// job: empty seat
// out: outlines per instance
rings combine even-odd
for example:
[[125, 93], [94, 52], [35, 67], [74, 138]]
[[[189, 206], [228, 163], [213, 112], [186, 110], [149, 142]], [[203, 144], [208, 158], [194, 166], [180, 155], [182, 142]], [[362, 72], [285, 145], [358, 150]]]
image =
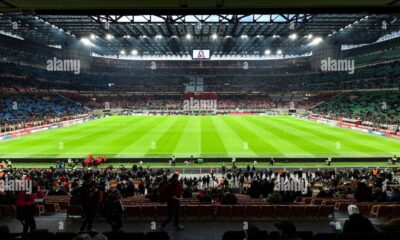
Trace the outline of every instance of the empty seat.
[[250, 206], [246, 206], [245, 211], [245, 219], [248, 220], [256, 220], [260, 219], [260, 206], [254, 205], [248, 205]]
[[145, 220], [154, 220], [155, 218], [156, 213], [155, 211], [155, 207], [153, 206], [141, 206], [142, 219]]
[[15, 217], [16, 215], [16, 207], [13, 205], [2, 205], [1, 208], [1, 213], [3, 217]]
[[156, 211], [157, 215], [156, 215], [158, 220], [161, 219], [165, 219], [168, 215], [168, 207], [165, 205], [158, 205], [160, 206], [156, 206]]
[[129, 206], [125, 207], [125, 209], [126, 217], [130, 219], [136, 220], [140, 220], [141, 218], [141, 210], [139, 206]]
[[332, 206], [320, 206], [319, 211], [319, 215], [318, 215], [320, 219], [328, 219], [329, 217], [333, 217], [334, 211], [334, 207]]
[[188, 205], [184, 207], [185, 211], [184, 210], [185, 214], [184, 216], [185, 220], [198, 220], [199, 216], [199, 206], [195, 205]]
[[217, 220], [229, 220], [233, 217], [232, 216], [231, 206], [219, 206], [216, 208], [216, 212], [215, 216]]
[[44, 205], [36, 205], [35, 208], [35, 214], [36, 216], [40, 216], [45, 213], [45, 209]]
[[392, 217], [394, 212], [395, 212], [395, 207], [397, 206], [391, 205], [380, 205], [377, 210], [376, 217], [379, 218], [390, 218]]
[[278, 219], [285, 219], [289, 218], [290, 210], [290, 206], [288, 205], [278, 205], [276, 206], [275, 207], [275, 218]]
[[274, 206], [272, 205], [265, 205], [260, 207], [260, 218], [265, 220], [266, 219], [270, 219], [274, 218]]
[[290, 206], [290, 218], [293, 219], [299, 219], [304, 217], [305, 206], [303, 205], [292, 205], [294, 206]]
[[44, 208], [47, 214], [48, 213], [55, 213], [59, 211], [60, 209], [60, 207], [58, 203], [46, 203], [44, 206]]
[[321, 206], [305, 206], [305, 209], [304, 216], [307, 218], [315, 219], [318, 218], [319, 214], [319, 207]]
[[214, 219], [215, 212], [214, 207], [215, 206], [210, 205], [207, 205], [203, 206], [199, 206], [199, 219], [202, 220], [210, 220]]
[[315, 198], [316, 199], [312, 199], [311, 204], [316, 205], [322, 205], [322, 204], [324, 200], [323, 199], [319, 199]]
[[232, 219], [237, 220], [242, 220], [244, 218], [245, 214], [245, 206], [241, 205], [233, 205], [231, 211], [232, 215]]

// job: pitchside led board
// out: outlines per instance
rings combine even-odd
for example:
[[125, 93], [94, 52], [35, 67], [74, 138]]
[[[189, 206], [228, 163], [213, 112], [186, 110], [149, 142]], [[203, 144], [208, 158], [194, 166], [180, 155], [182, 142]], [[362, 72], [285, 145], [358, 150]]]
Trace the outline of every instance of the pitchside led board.
[[193, 54], [192, 59], [200, 60], [205, 59], [203, 60], [210, 59], [210, 50], [193, 50]]

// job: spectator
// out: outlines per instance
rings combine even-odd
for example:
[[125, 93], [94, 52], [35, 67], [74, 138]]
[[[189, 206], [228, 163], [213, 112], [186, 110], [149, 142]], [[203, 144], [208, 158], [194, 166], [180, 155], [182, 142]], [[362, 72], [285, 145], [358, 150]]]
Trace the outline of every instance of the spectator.
[[355, 205], [349, 205], [348, 207], [349, 219], [345, 221], [343, 228], [343, 232], [358, 232], [362, 233], [363, 232], [374, 232], [375, 230], [372, 224], [369, 219], [360, 214], [359, 211], [358, 207]]
[[355, 190], [354, 195], [358, 203], [359, 202], [363, 202], [372, 201], [372, 192], [371, 188], [367, 186], [367, 182], [364, 178], [362, 181], [357, 183], [357, 187]]
[[104, 214], [107, 220], [110, 224], [112, 228], [112, 231], [115, 232], [121, 229], [122, 227], [122, 216], [124, 212], [124, 209], [121, 200], [121, 193], [116, 189], [110, 192], [108, 197], [106, 199], [104, 205]]
[[83, 221], [81, 227], [80, 226], [80, 231], [85, 231], [86, 228], [89, 231], [93, 231], [92, 227], [94, 219], [96, 212], [98, 200], [98, 191], [93, 180], [93, 177], [91, 173], [86, 173], [83, 179], [84, 181], [82, 186], [80, 190], [81, 190], [81, 203], [83, 211], [83, 217], [82, 215]]
[[159, 192], [160, 198], [162, 202], [166, 202], [168, 206], [168, 216], [166, 220], [162, 223], [161, 227], [162, 231], [168, 223], [174, 218], [174, 225], [176, 230], [183, 230], [183, 227], [179, 222], [180, 202], [178, 198], [181, 196], [182, 192], [182, 186], [178, 179], [180, 175], [176, 174], [173, 174], [173, 175], [169, 181], [162, 186], [159, 190]]
[[283, 201], [282, 195], [277, 192], [272, 192], [274, 193], [269, 194], [266, 200], [268, 202], [266, 203], [275, 204], [281, 204]]
[[32, 193], [28, 193], [24, 191], [20, 192], [17, 197], [16, 201], [17, 213], [17, 220], [21, 221], [21, 222], [23, 226], [23, 233], [27, 233], [29, 231], [31, 232], [36, 230], [36, 222], [34, 218], [35, 211], [36, 187], [32, 188]]
[[390, 202], [400, 202], [400, 190], [397, 188], [392, 188], [392, 194], [390, 198], [389, 199]]

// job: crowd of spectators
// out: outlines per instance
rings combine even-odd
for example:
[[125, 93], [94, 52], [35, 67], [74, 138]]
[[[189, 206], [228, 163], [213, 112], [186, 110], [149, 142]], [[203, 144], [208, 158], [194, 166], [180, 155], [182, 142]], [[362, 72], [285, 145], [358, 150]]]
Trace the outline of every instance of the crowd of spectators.
[[359, 119], [363, 121], [368, 121], [374, 123], [399, 125], [400, 121], [400, 93], [397, 91], [386, 91], [382, 92], [352, 92], [339, 95], [311, 109], [315, 113], [321, 114], [331, 118], [336, 118], [343, 117], [341, 118]]
[[2, 131], [9, 130], [13, 130], [50, 123], [72, 118], [74, 116], [85, 112], [82, 106], [68, 100], [56, 94], [48, 93], [31, 92], [19, 93], [15, 92], [13, 93], [2, 93], [0, 100], [0, 126]]
[[[228, 192], [234, 188], [242, 189], [241, 193], [249, 195], [254, 198], [266, 198], [275, 191], [281, 181], [306, 181], [307, 192], [290, 192], [286, 197], [283, 190], [278, 192], [282, 195], [282, 202], [293, 202], [298, 194], [310, 196], [315, 193], [319, 197], [338, 197], [345, 198], [349, 195], [353, 195], [359, 201], [380, 202], [391, 201], [400, 202], [400, 193], [398, 187], [392, 187], [400, 184], [398, 176], [399, 171], [393, 168], [383, 169], [376, 168], [372, 169], [345, 169], [341, 170], [329, 169], [320, 170], [320, 169], [304, 171], [302, 169], [288, 170], [275, 168], [261, 169], [248, 165], [247, 168], [229, 167], [223, 166], [217, 175], [215, 169], [211, 169], [210, 173], [197, 175], [184, 175], [179, 178], [184, 190], [184, 197], [192, 198], [198, 195], [205, 196], [209, 190], [214, 191]], [[72, 203], [75, 199], [74, 190], [80, 186], [85, 174], [89, 173], [93, 176], [93, 180], [100, 189], [115, 188], [119, 190], [123, 197], [127, 197], [145, 195], [153, 199], [159, 185], [163, 181], [174, 172], [169, 169], [154, 169], [135, 165], [131, 168], [120, 167], [115, 169], [111, 166], [104, 168], [69, 168], [67, 164], [64, 169], [57, 168], [39, 169], [18, 169], [6, 168], [0, 170], [0, 179], [7, 179], [32, 180], [39, 191], [49, 195], [72, 195]], [[13, 202], [13, 192], [6, 192], [9, 196], [1, 198], [2, 204]]]
[[[277, 168], [261, 169], [249, 165], [245, 168], [238, 168], [234, 163], [230, 169], [222, 165], [218, 175], [215, 169], [211, 169], [209, 174], [179, 176], [174, 170], [145, 168], [135, 165], [129, 169], [122, 166], [116, 169], [111, 166], [102, 169], [89, 167], [81, 168], [59, 168], [37, 169], [20, 169], [6, 168], [0, 170], [0, 180], [19, 180], [32, 181], [32, 193], [7, 191], [0, 193], [0, 205], [16, 204], [17, 208], [17, 219], [23, 223], [23, 232], [34, 231], [36, 227], [32, 206], [36, 203], [45, 201], [46, 196], [69, 196], [70, 205], [82, 205], [83, 213], [81, 231], [91, 231], [95, 215], [101, 213], [105, 216], [113, 231], [118, 231], [123, 227], [122, 216], [124, 212], [124, 200], [132, 197], [145, 196], [150, 201], [167, 203], [170, 210], [170, 215], [163, 224], [162, 229], [173, 217], [176, 230], [182, 230], [183, 226], [179, 222], [179, 210], [180, 202], [176, 198], [196, 199], [200, 202], [217, 205], [234, 205], [239, 203], [237, 193], [249, 195], [250, 198], [259, 199], [269, 204], [294, 203], [298, 197], [313, 196], [318, 198], [337, 199], [353, 198], [358, 202], [385, 202], [400, 203], [399, 178], [399, 170], [394, 168], [382, 169], [347, 169], [339, 170], [331, 169], [302, 171], [302, 169], [287, 170]], [[280, 189], [281, 184], [294, 181], [302, 181], [305, 189]], [[351, 215], [358, 209], [353, 209]]]

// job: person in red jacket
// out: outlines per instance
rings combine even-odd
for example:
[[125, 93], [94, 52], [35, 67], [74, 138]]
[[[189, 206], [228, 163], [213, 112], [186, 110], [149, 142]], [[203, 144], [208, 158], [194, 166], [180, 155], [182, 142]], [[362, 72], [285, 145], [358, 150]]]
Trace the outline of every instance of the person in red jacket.
[[32, 233], [32, 231], [36, 230], [36, 223], [34, 218], [35, 210], [35, 203], [37, 187], [35, 185], [32, 189], [32, 193], [28, 193], [24, 191], [20, 192], [17, 197], [15, 205], [16, 205], [17, 211], [17, 220], [21, 221], [21, 222], [23, 226], [23, 233], [27, 233], [29, 229]]
[[168, 215], [167, 219], [163, 222], [161, 226], [161, 230], [163, 230], [168, 223], [174, 218], [174, 225], [176, 230], [183, 230], [183, 226], [179, 224], [179, 220], [180, 202], [179, 197], [181, 196], [182, 192], [182, 186], [180, 182], [179, 181], [179, 176], [178, 174], [174, 174], [170, 179], [170, 180], [163, 184], [159, 189], [159, 193], [160, 199], [162, 202], [166, 202], [168, 207]]

